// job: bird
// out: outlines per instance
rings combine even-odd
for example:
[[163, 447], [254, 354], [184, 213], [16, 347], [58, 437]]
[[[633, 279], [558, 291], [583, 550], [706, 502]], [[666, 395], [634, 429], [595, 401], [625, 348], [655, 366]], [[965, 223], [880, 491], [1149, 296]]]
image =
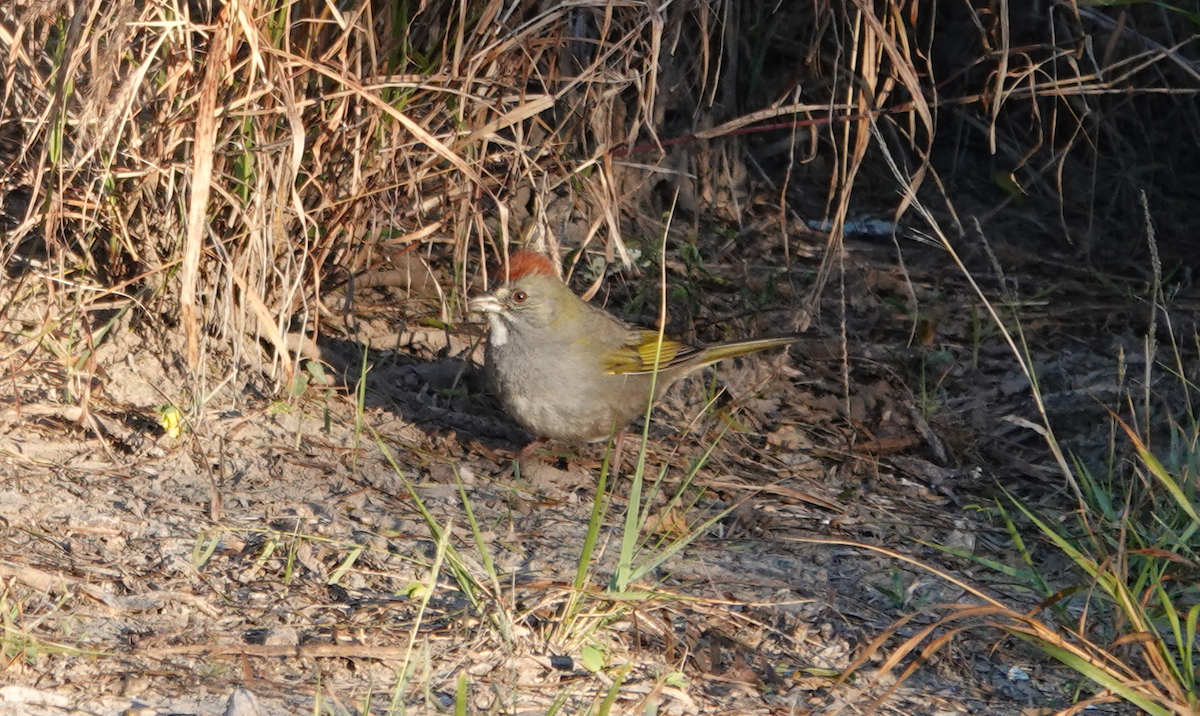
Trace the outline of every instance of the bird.
[[585, 443], [605, 440], [625, 429], [676, 382], [706, 366], [725, 359], [791, 344], [801, 337], [794, 335], [694, 346], [667, 338], [660, 340], [660, 331], [638, 328], [583, 300], [560, 280], [548, 255], [524, 248], [511, 254], [501, 285], [468, 301], [469, 311], [485, 314], [490, 328], [484, 356], [486, 378], [505, 411], [531, 435], [569, 443]]

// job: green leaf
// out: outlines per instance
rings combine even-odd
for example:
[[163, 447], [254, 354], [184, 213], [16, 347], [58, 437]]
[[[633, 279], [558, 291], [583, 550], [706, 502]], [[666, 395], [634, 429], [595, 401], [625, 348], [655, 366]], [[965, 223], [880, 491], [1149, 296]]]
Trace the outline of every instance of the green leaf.
[[606, 665], [606, 657], [603, 649], [596, 645], [589, 644], [582, 649], [581, 655], [580, 659], [585, 668], [591, 672], [597, 672], [603, 669]]

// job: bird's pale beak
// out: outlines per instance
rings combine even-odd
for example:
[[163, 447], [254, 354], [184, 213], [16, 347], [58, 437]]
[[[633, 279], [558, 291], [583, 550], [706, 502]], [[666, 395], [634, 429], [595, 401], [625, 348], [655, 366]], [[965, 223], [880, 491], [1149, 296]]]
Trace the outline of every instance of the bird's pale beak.
[[494, 294], [486, 293], [469, 300], [468, 309], [473, 312], [486, 313], [500, 313], [504, 307], [502, 303]]

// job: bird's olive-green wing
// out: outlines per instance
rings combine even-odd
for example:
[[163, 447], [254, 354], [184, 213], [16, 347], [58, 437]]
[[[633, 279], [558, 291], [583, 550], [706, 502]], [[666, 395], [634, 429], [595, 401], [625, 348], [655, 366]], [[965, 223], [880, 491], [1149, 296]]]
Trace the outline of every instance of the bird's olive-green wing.
[[649, 330], [633, 330], [625, 345], [604, 358], [605, 367], [607, 372], [614, 375], [651, 373], [655, 370], [656, 360], [660, 371], [679, 364], [697, 353], [699, 349], [665, 337], [660, 344], [658, 332]]

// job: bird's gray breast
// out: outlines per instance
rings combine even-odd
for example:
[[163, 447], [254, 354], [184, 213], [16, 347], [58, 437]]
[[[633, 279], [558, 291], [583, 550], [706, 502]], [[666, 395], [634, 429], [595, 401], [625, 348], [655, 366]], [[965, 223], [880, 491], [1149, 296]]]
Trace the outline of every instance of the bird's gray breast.
[[489, 378], [505, 410], [525, 428], [536, 435], [563, 440], [600, 440], [609, 434], [616, 418], [613, 402], [623, 383], [622, 377], [605, 374], [600, 368], [602, 358], [579, 343], [543, 342], [535, 353], [526, 354], [519, 347], [525, 343], [510, 335], [507, 342], [497, 345], [490, 342], [485, 356]]

